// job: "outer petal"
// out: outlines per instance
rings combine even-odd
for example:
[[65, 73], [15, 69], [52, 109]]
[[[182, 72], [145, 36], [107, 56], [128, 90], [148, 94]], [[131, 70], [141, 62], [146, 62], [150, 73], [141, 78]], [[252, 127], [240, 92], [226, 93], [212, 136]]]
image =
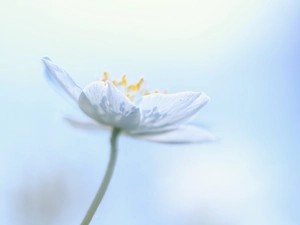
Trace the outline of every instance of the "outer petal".
[[137, 135], [131, 135], [134, 137], [144, 139], [150, 141], [165, 143], [173, 143], [178, 144], [183, 143], [204, 142], [208, 142], [216, 140], [215, 136], [208, 131], [204, 129], [190, 125], [189, 125], [178, 128], [178, 129], [166, 132], [153, 134]]
[[198, 113], [201, 108], [209, 101], [209, 97], [203, 93], [193, 92], [183, 92], [175, 94], [155, 94], [144, 96], [137, 102], [137, 106], [141, 109], [141, 119], [140, 126], [136, 129], [135, 133], [140, 133], [161, 132], [170, 130], [175, 129], [191, 120], [194, 115]]
[[78, 129], [94, 131], [107, 130], [111, 130], [111, 127], [105, 126], [102, 125], [95, 121], [90, 119], [88, 122], [87, 120], [85, 121], [76, 119], [68, 116], [64, 116], [63, 118], [67, 123], [73, 127]]
[[83, 91], [79, 98], [78, 103], [83, 112], [100, 123], [106, 125], [120, 128], [124, 130], [131, 130], [137, 127], [139, 123], [140, 119], [140, 112], [138, 108], [123, 94], [109, 81], [105, 82], [100, 81], [96, 81], [87, 86]]
[[77, 102], [80, 95], [82, 91], [80, 87], [77, 86], [68, 73], [64, 70], [55, 65], [48, 57], [45, 57], [41, 59], [43, 62], [45, 66], [45, 75], [46, 77], [54, 87], [63, 97], [68, 97], [66, 98], [71, 99], [76, 102]]

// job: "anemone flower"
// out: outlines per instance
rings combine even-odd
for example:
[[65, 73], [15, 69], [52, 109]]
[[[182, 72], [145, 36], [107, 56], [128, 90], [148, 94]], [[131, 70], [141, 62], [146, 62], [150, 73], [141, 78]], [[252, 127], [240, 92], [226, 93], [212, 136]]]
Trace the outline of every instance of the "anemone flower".
[[81, 224], [84, 225], [89, 224], [103, 197], [107, 188], [113, 172], [116, 160], [117, 150], [116, 144], [118, 135], [122, 133], [126, 135], [151, 141], [167, 143], [180, 143], [205, 142], [214, 140], [214, 136], [209, 132], [199, 127], [188, 124], [195, 116], [203, 106], [207, 104], [209, 98], [205, 93], [188, 91], [174, 94], [160, 93], [157, 90], [152, 93], [148, 92], [145, 87], [143, 77], [138, 83], [129, 85], [125, 74], [120, 81], [114, 80], [110, 80], [108, 75], [105, 71], [103, 79], [93, 82], [82, 89], [75, 83], [67, 72], [56, 65], [47, 57], [43, 57], [42, 61], [45, 67], [45, 76], [59, 93], [67, 98], [78, 106], [88, 117], [92, 118], [91, 122], [87, 122], [77, 121], [67, 117], [67, 120], [72, 126], [89, 129], [108, 129], [112, 131], [111, 142], [111, 152], [107, 170], [97, 194]]

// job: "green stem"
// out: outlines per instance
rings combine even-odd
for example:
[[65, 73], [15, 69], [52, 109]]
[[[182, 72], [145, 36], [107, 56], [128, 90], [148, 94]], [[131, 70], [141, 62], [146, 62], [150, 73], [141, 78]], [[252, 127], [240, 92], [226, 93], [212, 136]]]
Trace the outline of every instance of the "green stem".
[[114, 128], [112, 132], [112, 133], [110, 141], [111, 145], [111, 150], [110, 157], [106, 172], [100, 187], [99, 188], [97, 193], [91, 205], [86, 214], [86, 215], [82, 221], [81, 225], [88, 225], [92, 219], [100, 203], [104, 196], [111, 179], [115, 166], [117, 155], [117, 146], [116, 148], [117, 142], [117, 138], [120, 132], [120, 128]]

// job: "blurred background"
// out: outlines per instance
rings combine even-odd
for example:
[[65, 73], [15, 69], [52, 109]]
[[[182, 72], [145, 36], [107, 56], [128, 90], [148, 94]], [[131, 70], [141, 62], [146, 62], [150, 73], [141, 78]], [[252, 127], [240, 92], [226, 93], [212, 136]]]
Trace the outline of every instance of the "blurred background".
[[299, 135], [300, 33], [299, 29], [300, 5], [299, 0], [231, 0], [225, 1], [219, 0], [205, 1], [199, 0], [106, 1], [60, 0], [1, 1], [0, 16], [0, 77], [2, 102], [1, 107], [0, 178], [0, 225], [25, 225], [80, 224], [100, 184], [109, 156], [109, 132], [84, 132], [71, 128], [60, 117], [65, 114], [80, 118], [85, 116], [54, 92], [44, 79], [41, 57], [48, 56], [57, 64], [69, 72], [77, 84], [82, 87], [101, 77], [104, 71], [108, 71], [111, 77], [120, 78], [125, 72], [129, 81], [137, 82], [140, 77], [144, 77], [150, 90], [166, 90], [170, 93], [185, 91], [203, 91], [212, 98], [210, 103], [203, 108], [194, 122], [210, 130], [220, 139], [216, 143], [183, 145], [165, 145], [138, 140], [122, 136], [119, 140], [119, 154], [116, 170], [106, 195], [91, 224], [156, 225], [295, 225], [300, 223], [299, 164]]

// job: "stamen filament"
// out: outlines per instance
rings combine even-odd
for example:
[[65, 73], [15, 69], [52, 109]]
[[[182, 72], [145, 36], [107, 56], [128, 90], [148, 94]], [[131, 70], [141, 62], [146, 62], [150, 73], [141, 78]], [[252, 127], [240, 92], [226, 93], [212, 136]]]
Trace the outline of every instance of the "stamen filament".
[[[115, 80], [111, 80], [112, 83], [117, 87], [132, 101], [136, 98], [147, 95], [160, 93], [158, 90], [156, 90], [152, 93], [148, 91], [145, 87], [144, 80], [144, 78], [140, 78], [140, 80], [135, 84], [128, 84], [127, 81], [126, 74], [125, 74], [121, 77], [121, 81]], [[105, 81], [110, 80], [107, 72], [104, 72], [102, 81]], [[164, 90], [162, 93], [166, 94], [168, 90]]]

